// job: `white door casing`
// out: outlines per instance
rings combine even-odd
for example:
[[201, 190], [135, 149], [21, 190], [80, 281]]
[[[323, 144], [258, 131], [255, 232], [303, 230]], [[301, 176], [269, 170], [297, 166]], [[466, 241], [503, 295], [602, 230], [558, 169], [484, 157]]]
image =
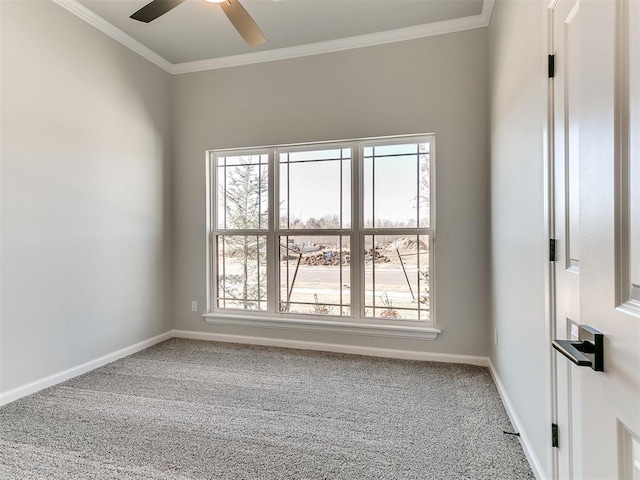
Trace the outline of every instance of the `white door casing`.
[[[554, 194], [553, 235], [556, 241], [556, 259], [554, 264], [555, 296], [555, 313], [552, 317], [553, 337], [562, 339], [575, 337], [575, 328], [580, 324], [580, 210], [579, 195], [580, 191], [579, 172], [580, 163], [579, 146], [579, 106], [578, 89], [580, 78], [578, 65], [580, 38], [580, 4], [578, 0], [556, 0], [549, 5], [550, 15], [550, 50], [554, 56], [554, 76], [550, 84], [553, 109], [552, 114], [553, 136], [552, 163], [553, 167], [552, 186]], [[580, 442], [579, 421], [580, 399], [576, 392], [579, 388], [579, 376], [575, 374], [573, 364], [564, 357], [556, 355], [553, 359], [555, 370], [552, 376], [555, 380], [554, 422], [558, 425], [558, 444], [554, 463], [558, 478], [567, 479], [580, 478]]]

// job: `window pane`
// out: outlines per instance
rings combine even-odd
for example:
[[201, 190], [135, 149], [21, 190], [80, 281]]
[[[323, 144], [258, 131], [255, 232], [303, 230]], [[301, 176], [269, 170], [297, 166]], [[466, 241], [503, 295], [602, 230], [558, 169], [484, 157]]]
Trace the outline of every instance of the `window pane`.
[[280, 246], [280, 278], [279, 301], [281, 312], [325, 315], [350, 316], [350, 236], [319, 236], [301, 235], [299, 236], [279, 236]]
[[264, 154], [232, 157], [219, 157], [217, 168], [217, 228], [223, 230], [256, 229], [266, 229], [268, 224], [268, 156]]
[[[363, 179], [363, 224], [365, 228], [373, 228], [374, 209], [373, 208], [374, 204], [373, 191], [373, 182], [374, 174], [373, 157], [364, 156], [363, 161], [362, 175]], [[371, 152], [374, 150], [370, 147]]]
[[[431, 163], [430, 161], [431, 157], [430, 153], [423, 153], [419, 155], [419, 185], [418, 210], [419, 228], [430, 228], [430, 202], [431, 198], [430, 194], [431, 184]], [[424, 146], [429, 144], [420, 144]]]
[[216, 239], [217, 255], [216, 290], [217, 294], [216, 305], [221, 308], [226, 308], [252, 310], [267, 310], [267, 259], [266, 236], [232, 235], [219, 235]]
[[412, 228], [429, 226], [429, 187], [430, 161], [427, 143], [413, 143], [409, 144], [388, 145], [364, 149], [365, 155], [363, 159], [363, 207], [365, 228]]
[[366, 235], [364, 239], [365, 303], [365, 318], [406, 319], [429, 321], [430, 317], [429, 239], [428, 235], [403, 236], [395, 235]]
[[[351, 187], [351, 161], [342, 161], [342, 188], [341, 207], [342, 211], [341, 222], [341, 228], [351, 228]], [[346, 153], [350, 155], [350, 152]]]
[[288, 229], [317, 228], [349, 228], [351, 218], [351, 149], [336, 149], [301, 152], [281, 153], [279, 157], [280, 189], [279, 193], [280, 207], [280, 227]]

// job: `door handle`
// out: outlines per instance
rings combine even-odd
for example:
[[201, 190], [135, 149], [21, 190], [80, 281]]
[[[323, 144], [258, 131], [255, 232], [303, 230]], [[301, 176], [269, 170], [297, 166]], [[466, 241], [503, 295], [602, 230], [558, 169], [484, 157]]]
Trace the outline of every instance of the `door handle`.
[[575, 364], [579, 366], [588, 366], [597, 371], [604, 372], [604, 335], [597, 330], [587, 325], [580, 325], [578, 328], [578, 341], [554, 339], [552, 343], [553, 348], [555, 349]]

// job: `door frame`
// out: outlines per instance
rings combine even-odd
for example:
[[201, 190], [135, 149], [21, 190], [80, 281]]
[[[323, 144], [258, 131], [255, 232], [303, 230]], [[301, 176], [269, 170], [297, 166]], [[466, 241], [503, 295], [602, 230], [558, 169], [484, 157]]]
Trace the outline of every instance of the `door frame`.
[[[558, 449], [553, 447], [552, 442], [551, 428], [552, 424], [557, 424], [558, 418], [557, 357], [552, 346], [557, 326], [556, 303], [556, 281], [555, 262], [549, 258], [545, 258], [545, 327], [547, 355], [546, 371], [549, 390], [547, 413], [549, 435], [546, 442], [548, 455], [547, 470], [550, 474], [550, 478], [554, 480], [558, 479], [559, 458]], [[544, 210], [545, 233], [549, 249], [551, 240], [556, 238], [555, 223], [556, 219], [555, 188], [555, 82], [548, 72], [544, 72], [546, 77], [547, 109], [547, 116], [543, 131], [545, 157], [543, 161], [544, 197], [545, 201]], [[554, 10], [559, 0], [548, 0], [545, 4], [545, 16], [543, 28], [544, 45], [543, 49], [546, 59], [555, 54], [554, 29]]]

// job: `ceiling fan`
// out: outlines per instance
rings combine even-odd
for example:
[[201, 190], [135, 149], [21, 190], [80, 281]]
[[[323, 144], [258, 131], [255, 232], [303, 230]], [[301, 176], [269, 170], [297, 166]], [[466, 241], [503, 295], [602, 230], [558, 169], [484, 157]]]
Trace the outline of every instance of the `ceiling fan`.
[[[249, 46], [253, 47], [265, 43], [266, 39], [255, 22], [238, 0], [204, 0], [213, 3], [218, 3], [230, 21]], [[143, 22], [148, 23], [168, 12], [182, 3], [187, 0], [154, 0], [133, 14], [130, 18]]]

